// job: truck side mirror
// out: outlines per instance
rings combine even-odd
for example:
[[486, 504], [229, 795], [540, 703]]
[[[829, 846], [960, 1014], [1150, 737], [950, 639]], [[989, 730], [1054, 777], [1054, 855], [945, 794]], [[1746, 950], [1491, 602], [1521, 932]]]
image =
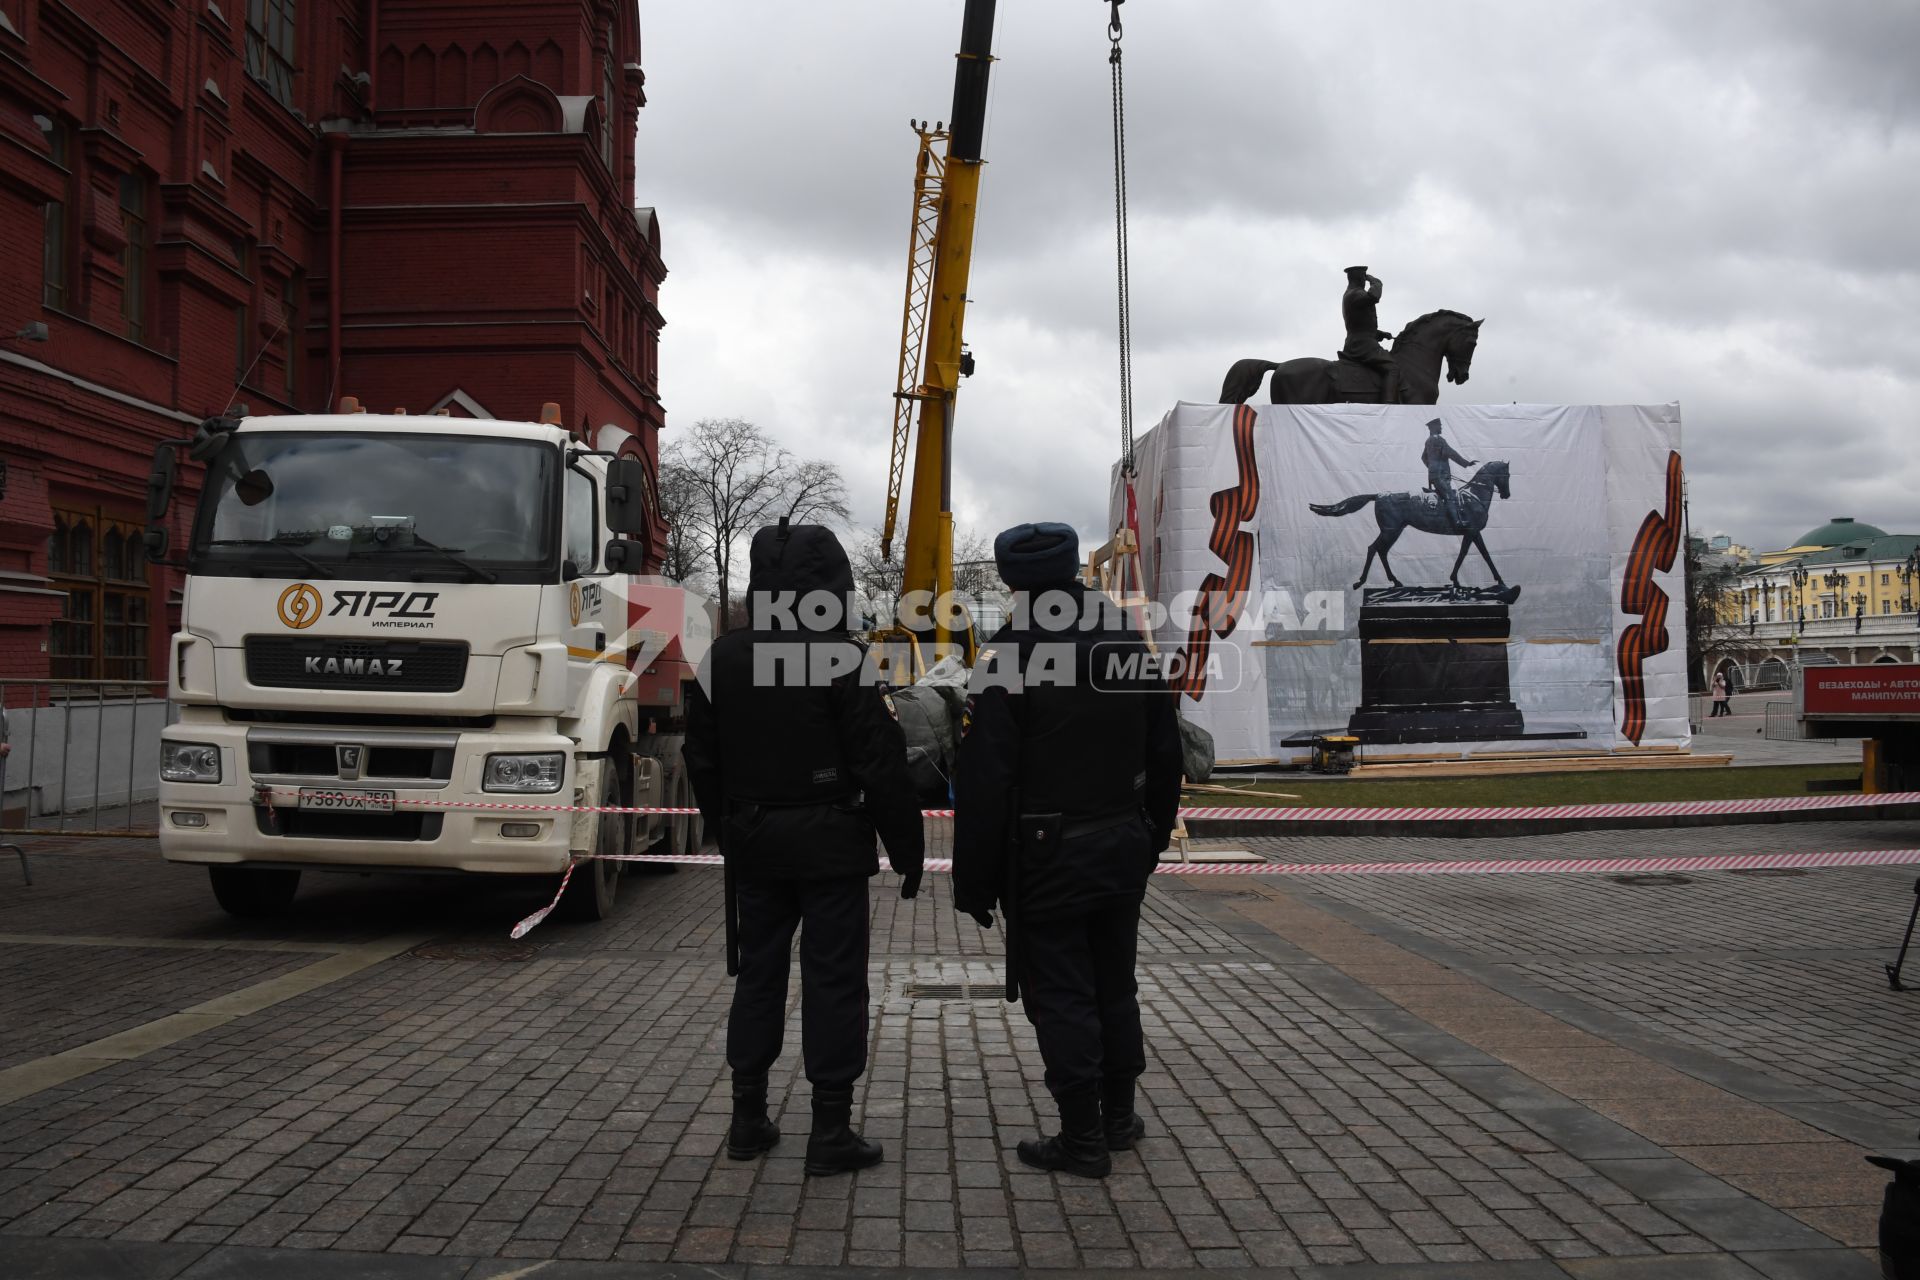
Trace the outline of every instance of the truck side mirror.
[[645, 463], [633, 457], [610, 459], [606, 481], [606, 522], [609, 529], [620, 534], [639, 534], [647, 531], [648, 517], [645, 507], [647, 476]]
[[147, 518], [150, 524], [164, 518], [170, 505], [177, 467], [177, 458], [171, 443], [164, 443], [156, 449], [147, 487]]
[[645, 556], [645, 547], [643, 543], [627, 539], [617, 538], [609, 540], [605, 546], [603, 556], [603, 567], [607, 573], [633, 574], [643, 572]]
[[161, 563], [168, 552], [169, 532], [163, 521], [170, 506], [177, 468], [177, 459], [173, 442], [164, 442], [156, 449], [147, 487], [147, 527], [142, 538], [149, 562]]

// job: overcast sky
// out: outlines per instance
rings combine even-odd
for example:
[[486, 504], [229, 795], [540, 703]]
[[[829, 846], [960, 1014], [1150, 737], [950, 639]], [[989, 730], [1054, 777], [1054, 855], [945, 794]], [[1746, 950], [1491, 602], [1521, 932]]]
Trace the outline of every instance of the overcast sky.
[[[1345, 265], [1366, 262], [1384, 282], [1383, 329], [1443, 307], [1486, 317], [1470, 383], [1443, 387], [1441, 402], [1681, 403], [1694, 528], [1771, 549], [1838, 514], [1898, 531], [1920, 530], [1920, 78], [1917, 0], [1375, 0], [1129, 0], [1126, 31], [1136, 425], [1143, 432], [1179, 399], [1212, 401], [1232, 360], [1333, 354]], [[877, 524], [883, 509], [915, 144], [908, 118], [947, 116], [963, 0], [745, 0], [640, 5], [648, 97], [638, 137], [638, 200], [658, 207], [667, 265], [660, 378], [671, 431], [710, 416], [751, 418], [799, 455], [833, 459], [847, 476], [857, 525]], [[961, 529], [987, 535], [1018, 520], [1063, 519], [1101, 539], [1119, 428], [1106, 5], [1095, 0], [1000, 0], [967, 336], [979, 367], [959, 397], [954, 492]]]

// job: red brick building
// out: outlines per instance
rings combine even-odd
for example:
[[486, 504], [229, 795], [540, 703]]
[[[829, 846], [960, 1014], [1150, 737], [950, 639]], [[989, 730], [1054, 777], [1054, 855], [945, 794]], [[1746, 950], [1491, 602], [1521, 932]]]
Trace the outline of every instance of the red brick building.
[[256, 414], [324, 411], [349, 393], [374, 410], [528, 419], [548, 400], [600, 444], [656, 458], [663, 413], [657, 392], [658, 289], [665, 273], [653, 210], [634, 207], [634, 137], [644, 84], [635, 0], [0, 0], [0, 584], [0, 678], [156, 678], [177, 611], [179, 575], [141, 562], [145, 477], [155, 444], [238, 402]]

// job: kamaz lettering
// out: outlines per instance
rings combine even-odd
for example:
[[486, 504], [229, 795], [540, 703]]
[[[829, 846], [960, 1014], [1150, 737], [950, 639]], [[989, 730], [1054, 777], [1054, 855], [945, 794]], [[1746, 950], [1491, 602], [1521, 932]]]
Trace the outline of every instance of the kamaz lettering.
[[368, 617], [385, 617], [395, 619], [432, 619], [435, 615], [434, 608], [439, 592], [416, 592], [343, 590], [334, 592], [334, 605], [327, 616]]
[[304, 672], [311, 675], [374, 676], [397, 677], [401, 674], [404, 658], [346, 658], [309, 656], [304, 659]]

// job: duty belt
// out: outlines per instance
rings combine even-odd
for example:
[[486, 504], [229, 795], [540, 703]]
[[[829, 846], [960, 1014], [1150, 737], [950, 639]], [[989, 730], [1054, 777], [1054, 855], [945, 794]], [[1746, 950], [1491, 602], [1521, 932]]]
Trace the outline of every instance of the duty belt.
[[[1058, 838], [1064, 840], [1078, 838], [1116, 828], [1131, 823], [1141, 821], [1141, 813], [1137, 806], [1100, 816], [1062, 820]], [[1023, 815], [1023, 821], [1028, 818], [1042, 815]]]

